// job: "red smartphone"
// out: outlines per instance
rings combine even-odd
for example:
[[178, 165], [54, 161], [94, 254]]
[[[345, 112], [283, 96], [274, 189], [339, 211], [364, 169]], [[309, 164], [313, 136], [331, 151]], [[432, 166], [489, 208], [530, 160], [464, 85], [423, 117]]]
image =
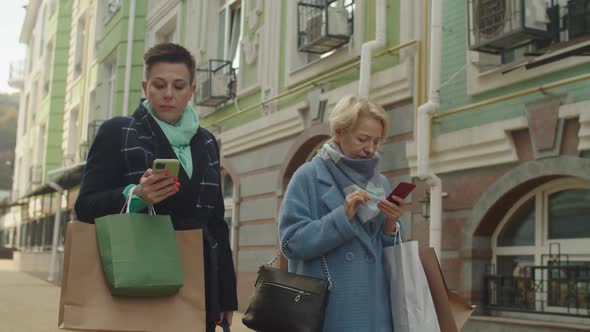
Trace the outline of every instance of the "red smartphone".
[[396, 196], [405, 199], [412, 191], [416, 186], [416, 185], [411, 183], [405, 182], [400, 182], [390, 194], [388, 195], [387, 200], [395, 204], [399, 204], [391, 197]]

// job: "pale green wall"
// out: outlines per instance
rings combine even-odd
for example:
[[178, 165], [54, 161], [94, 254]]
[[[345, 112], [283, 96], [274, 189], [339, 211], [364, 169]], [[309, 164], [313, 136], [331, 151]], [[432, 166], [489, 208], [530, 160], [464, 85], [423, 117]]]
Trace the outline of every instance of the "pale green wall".
[[[386, 46], [373, 52], [375, 54], [387, 48], [393, 47], [399, 44], [400, 19], [399, 10], [399, 0], [387, 0], [387, 39]], [[374, 39], [375, 31], [375, 0], [357, 1], [357, 7], [366, 3], [365, 18], [355, 13], [355, 19], [363, 19], [365, 23], [365, 34], [361, 37], [366, 41]], [[285, 81], [286, 51], [286, 35], [287, 31], [286, 24], [281, 24], [281, 43], [273, 47], [280, 47], [279, 72], [279, 93], [286, 91]], [[262, 111], [258, 108], [222, 123], [224, 128], [232, 128], [259, 118]], [[330, 89], [334, 89], [358, 80], [359, 76], [359, 69], [354, 69], [331, 79]], [[398, 65], [399, 61], [398, 57], [384, 56], [372, 62], [372, 72], [377, 72]], [[236, 112], [234, 105], [231, 103], [205, 117], [202, 124], [205, 126], [223, 117]], [[307, 91], [303, 90], [299, 92], [285, 97], [278, 102], [279, 111], [302, 101], [306, 98]], [[261, 102], [260, 90], [258, 88], [254, 93], [243, 97], [238, 100], [241, 109]], [[256, 81], [256, 67], [246, 65], [244, 69], [244, 84], [251, 85]], [[294, 15], [287, 12], [287, 0], [282, 0], [281, 22], [287, 22], [287, 15]], [[264, 12], [260, 17], [261, 25], [264, 21]], [[246, 21], [244, 33], [249, 33]], [[334, 72], [340, 66], [329, 70]], [[260, 48], [260, 52], [267, 51]], [[298, 82], [303, 83], [308, 81]]]
[[53, 31], [52, 37], [46, 39], [54, 39], [54, 46], [51, 73], [52, 71], [51, 79], [49, 87], [48, 100], [46, 105], [48, 114], [46, 126], [46, 157], [43, 169], [43, 174], [52, 169], [58, 168], [62, 166], [62, 151], [61, 146], [62, 142], [65, 89], [67, 76], [67, 64], [69, 49], [69, 44], [71, 27], [72, 5], [72, 0], [64, 0], [58, 2], [58, 7], [54, 15], [50, 19], [49, 31]]
[[[129, 1], [124, 1], [123, 6], [108, 22], [104, 28], [103, 35], [98, 37], [100, 45], [98, 55], [98, 62], [102, 65], [108, 56], [115, 52], [117, 60], [116, 87], [114, 103], [114, 116], [122, 115], [123, 107], [125, 76], [125, 66], [127, 47], [127, 33], [129, 13]], [[133, 113], [141, 96], [141, 81], [143, 77], [143, 61], [145, 30], [147, 6], [147, 1], [136, 1], [132, 55], [132, 64], [129, 95], [129, 115]], [[99, 69], [99, 80], [105, 82], [107, 79]]]
[[[465, 70], [467, 46], [467, 18], [465, 1], [445, 1], [443, 13], [443, 28], [441, 80], [445, 84], [441, 90], [441, 113], [461, 106], [489, 99], [528, 88], [537, 87], [544, 84], [590, 72], [590, 64], [586, 64], [554, 73], [473, 96], [467, 95], [467, 75]], [[538, 93], [523, 97], [493, 104], [492, 105], [437, 119], [433, 127], [435, 134], [440, 134], [493, 122], [525, 115], [524, 103], [545, 98], [542, 94]], [[573, 96], [576, 101], [586, 100], [590, 99], [590, 81], [586, 80], [549, 91], [558, 94], [567, 92]]]

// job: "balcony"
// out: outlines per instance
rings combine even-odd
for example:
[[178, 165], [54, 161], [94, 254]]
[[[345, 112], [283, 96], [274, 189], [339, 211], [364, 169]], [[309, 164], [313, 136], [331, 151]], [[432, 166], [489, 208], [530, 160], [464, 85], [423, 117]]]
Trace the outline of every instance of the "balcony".
[[197, 90], [195, 94], [195, 104], [201, 106], [216, 107], [233, 98], [235, 94], [236, 75], [232, 65], [231, 61], [210, 59], [206, 65], [197, 69], [196, 77], [197, 85]]
[[303, 52], [323, 54], [347, 44], [352, 36], [353, 30], [354, 1], [350, 0], [345, 1], [327, 0], [306, 0], [298, 2], [298, 47], [299, 51]]
[[590, 264], [586, 262], [570, 262], [564, 264], [562, 262], [557, 264], [553, 263], [543, 266], [535, 266], [527, 267], [521, 276], [487, 275], [485, 279], [484, 308], [489, 311], [523, 312], [543, 314], [572, 316], [590, 318]]
[[8, 82], [9, 86], [10, 86], [16, 89], [22, 89], [24, 85], [24, 61], [22, 60], [21, 60], [10, 63], [10, 68]]

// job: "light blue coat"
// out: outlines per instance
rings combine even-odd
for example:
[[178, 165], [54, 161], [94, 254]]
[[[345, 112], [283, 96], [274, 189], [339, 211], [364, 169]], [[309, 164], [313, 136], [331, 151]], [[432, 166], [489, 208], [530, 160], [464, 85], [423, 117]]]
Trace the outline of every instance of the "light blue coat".
[[[279, 235], [281, 243], [289, 242], [283, 251], [289, 260], [289, 271], [308, 276], [326, 279], [321, 264], [320, 255], [325, 256], [333, 284], [326, 309], [324, 331], [392, 332], [393, 328], [390, 308], [389, 287], [382, 264], [383, 247], [393, 245], [394, 238], [383, 233], [382, 229], [385, 216], [380, 214], [377, 221], [363, 225], [356, 219], [349, 221], [344, 211], [344, 196], [322, 161], [316, 156], [312, 161], [301, 166], [294, 174], [289, 184], [282, 203], [279, 218]], [[381, 179], [386, 193], [390, 192], [390, 185], [382, 174]]]

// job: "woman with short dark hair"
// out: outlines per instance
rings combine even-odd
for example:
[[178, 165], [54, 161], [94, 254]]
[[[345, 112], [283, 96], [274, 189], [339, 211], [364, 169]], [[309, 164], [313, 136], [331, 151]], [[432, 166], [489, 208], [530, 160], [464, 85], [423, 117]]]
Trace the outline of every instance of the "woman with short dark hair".
[[[144, 55], [145, 67], [145, 79], [140, 83], [146, 99], [141, 99], [138, 107], [130, 117], [116, 117], [107, 121], [100, 127], [89, 152], [75, 208], [78, 220], [91, 223], [98, 217], [119, 213], [132, 188], [131, 212], [141, 212], [151, 203], [158, 214], [169, 215], [176, 230], [184, 230], [202, 228], [204, 237], [206, 308], [207, 312], [207, 331], [214, 331], [216, 322], [224, 320], [231, 324], [233, 312], [237, 308], [236, 280], [229, 240], [229, 230], [224, 218], [224, 203], [220, 185], [219, 147], [215, 137], [207, 130], [199, 126], [199, 118], [189, 103], [195, 91], [195, 60], [189, 51], [177, 44], [163, 43], [150, 48]], [[172, 177], [165, 173], [154, 173], [150, 167], [155, 159], [178, 159], [181, 167], [178, 177]]]

